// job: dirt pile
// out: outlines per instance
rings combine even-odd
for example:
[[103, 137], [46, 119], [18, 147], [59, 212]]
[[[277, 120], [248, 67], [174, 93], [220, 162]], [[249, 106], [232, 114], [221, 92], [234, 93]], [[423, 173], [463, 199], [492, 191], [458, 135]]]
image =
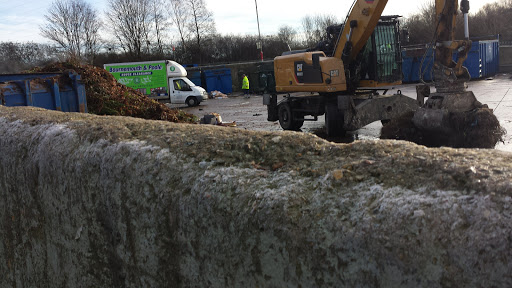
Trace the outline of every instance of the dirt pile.
[[503, 141], [503, 137], [506, 133], [493, 113], [491, 109], [483, 108], [468, 111], [469, 112], [450, 113], [451, 133], [447, 134], [438, 132], [430, 132], [419, 129], [413, 124], [412, 119], [414, 112], [407, 113], [391, 121], [382, 127], [381, 134], [381, 139], [389, 139], [404, 140], [431, 147], [437, 147], [446, 146], [456, 148], [494, 148], [498, 142]]
[[100, 115], [105, 115], [128, 116], [146, 119], [157, 120], [163, 120], [173, 122], [177, 122], [192, 123], [197, 121], [195, 116], [176, 109], [171, 109], [163, 104], [148, 97], [133, 89], [121, 84], [109, 73], [103, 69], [90, 65], [85, 65], [66, 62], [52, 63], [44, 67], [37, 67], [28, 72], [62, 72], [68, 70], [74, 70], [81, 76], [86, 89], [87, 105], [89, 113]]

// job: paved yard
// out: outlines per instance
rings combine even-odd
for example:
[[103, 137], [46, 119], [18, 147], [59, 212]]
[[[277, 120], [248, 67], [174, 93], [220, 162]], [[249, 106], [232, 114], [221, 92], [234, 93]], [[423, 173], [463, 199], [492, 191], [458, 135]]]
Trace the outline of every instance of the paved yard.
[[[262, 105], [262, 95], [253, 95], [249, 100], [238, 94], [233, 94], [229, 98], [219, 99], [211, 99], [203, 103], [199, 106], [190, 108], [182, 105], [174, 105], [168, 104], [170, 107], [179, 108], [200, 117], [212, 112], [218, 113], [221, 115], [223, 122], [236, 122], [238, 129], [260, 130], [271, 131], [278, 131], [282, 130], [278, 122], [269, 122], [266, 120], [267, 116], [266, 106]], [[508, 132], [505, 138], [505, 143], [501, 143], [497, 145], [496, 149], [512, 152], [512, 74], [500, 74], [493, 78], [471, 81], [468, 90], [473, 91], [479, 101], [486, 104], [492, 109], [502, 125]], [[348, 133], [346, 137], [340, 142], [350, 142], [356, 139], [376, 139], [380, 136], [381, 122], [375, 122], [359, 130]], [[315, 133], [321, 135], [324, 124], [324, 118], [319, 116], [319, 120], [315, 122], [305, 122], [302, 131], [306, 133]], [[387, 93], [391, 93], [401, 90], [402, 94], [416, 98], [415, 84], [399, 85]]]

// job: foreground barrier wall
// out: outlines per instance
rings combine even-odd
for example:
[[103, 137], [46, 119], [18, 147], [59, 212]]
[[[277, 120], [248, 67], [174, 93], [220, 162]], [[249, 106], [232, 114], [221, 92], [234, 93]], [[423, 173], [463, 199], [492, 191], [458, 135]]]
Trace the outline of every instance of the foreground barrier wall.
[[503, 152], [484, 150], [427, 149], [418, 145], [389, 141], [366, 141], [345, 145], [333, 144], [313, 136], [293, 132], [277, 133], [251, 132], [238, 129], [175, 124], [118, 117], [104, 117], [42, 110], [27, 107], [7, 108], [0, 106], [0, 273], [0, 287], [389, 287], [512, 287], [511, 155]]

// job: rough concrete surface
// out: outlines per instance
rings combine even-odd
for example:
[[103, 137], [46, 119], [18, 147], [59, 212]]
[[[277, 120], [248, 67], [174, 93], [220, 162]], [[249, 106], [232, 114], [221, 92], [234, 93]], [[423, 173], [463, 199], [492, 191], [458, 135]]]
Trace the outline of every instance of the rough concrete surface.
[[104, 117], [23, 107], [7, 108], [0, 106], [0, 276], [0, 287], [512, 287], [512, 281], [512, 154], [496, 150], [434, 149], [398, 141], [358, 141], [348, 144], [334, 144], [306, 133], [245, 131], [241, 129], [150, 121], [121, 117]]

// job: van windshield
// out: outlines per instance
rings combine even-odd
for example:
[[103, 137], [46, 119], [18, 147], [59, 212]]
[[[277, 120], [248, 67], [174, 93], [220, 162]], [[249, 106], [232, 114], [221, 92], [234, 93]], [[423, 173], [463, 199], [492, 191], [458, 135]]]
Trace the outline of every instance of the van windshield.
[[183, 80], [191, 87], [195, 87], [196, 85], [186, 77], [184, 77]]

